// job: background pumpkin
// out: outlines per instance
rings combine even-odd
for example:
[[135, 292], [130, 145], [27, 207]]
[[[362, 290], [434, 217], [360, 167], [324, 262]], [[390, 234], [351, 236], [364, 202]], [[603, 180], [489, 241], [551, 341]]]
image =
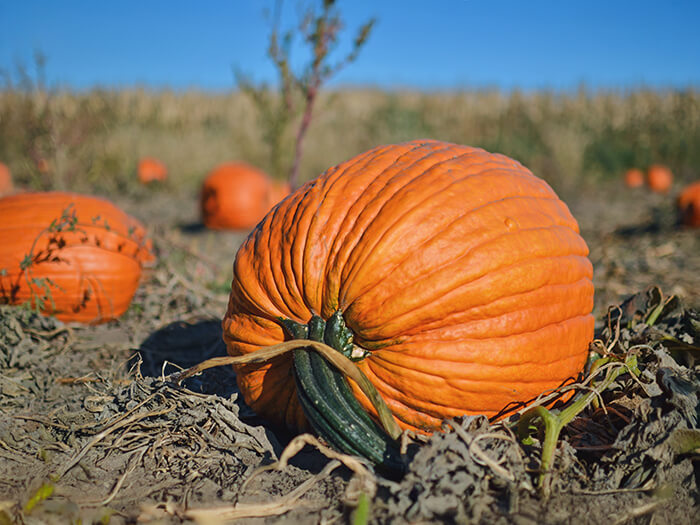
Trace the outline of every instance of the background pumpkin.
[[[21, 304], [46, 295], [45, 290], [36, 283], [27, 283], [28, 279], [51, 279], [50, 300], [45, 301], [44, 313], [53, 314], [61, 320], [94, 323], [104, 322], [117, 317], [126, 311], [139, 283], [142, 267], [155, 261], [151, 245], [141, 224], [105, 199], [71, 193], [47, 192], [18, 194], [0, 199], [0, 216], [4, 217], [0, 230], [0, 267], [6, 271], [0, 278], [0, 301], [12, 304]], [[50, 225], [58, 223], [67, 210], [70, 215], [74, 212], [77, 222], [72, 231], [51, 231]], [[28, 269], [22, 269], [22, 262], [29, 253], [35, 259]]]
[[650, 165], [647, 172], [647, 182], [651, 190], [658, 193], [667, 193], [671, 188], [673, 181], [673, 176], [671, 170], [666, 166], [658, 164]]
[[[291, 195], [264, 218], [237, 253], [228, 309], [223, 321], [224, 337], [230, 355], [240, 355], [289, 339], [281, 319], [305, 324], [315, 314], [327, 319], [340, 309], [357, 345], [371, 354], [357, 364], [379, 390], [402, 427], [429, 431], [439, 428], [443, 418], [465, 414], [495, 415], [511, 402], [526, 401], [580, 373], [593, 332], [593, 301], [592, 266], [575, 220], [550, 187], [514, 160], [475, 148], [427, 140], [379, 147], [332, 168]], [[301, 429], [306, 426], [290, 368], [291, 357], [282, 357], [266, 364], [237, 366], [238, 382], [247, 403], [271, 420]], [[353, 392], [367, 410], [374, 411], [353, 382]]]
[[289, 183], [284, 181], [273, 180], [271, 183], [271, 188], [268, 209], [270, 209], [279, 202], [291, 194], [291, 187]]
[[695, 227], [700, 227], [700, 181], [696, 181], [683, 189], [678, 198], [677, 203], [682, 223], [688, 226]]
[[144, 158], [139, 161], [137, 172], [140, 183], [147, 184], [154, 181], [164, 181], [167, 177], [167, 167], [160, 160], [153, 158]]
[[634, 188], [640, 187], [644, 185], [645, 179], [644, 173], [640, 170], [635, 168], [631, 168], [625, 172], [624, 180], [627, 187]]
[[8, 194], [13, 191], [13, 185], [12, 180], [11, 173], [7, 165], [1, 162], [0, 163], [0, 197]]
[[201, 205], [202, 221], [208, 228], [217, 229], [248, 229], [256, 225], [270, 209], [273, 190], [272, 182], [265, 173], [247, 164], [239, 162], [230, 162], [219, 165], [205, 178], [201, 192]]

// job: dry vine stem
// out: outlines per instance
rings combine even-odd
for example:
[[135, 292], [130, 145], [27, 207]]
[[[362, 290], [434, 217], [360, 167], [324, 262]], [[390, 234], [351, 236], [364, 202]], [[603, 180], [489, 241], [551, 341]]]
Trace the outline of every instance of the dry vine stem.
[[243, 356], [229, 356], [212, 358], [181, 372], [172, 375], [168, 378], [178, 383], [209, 368], [232, 364], [259, 364], [299, 348], [311, 349], [317, 352], [340, 371], [355, 382], [371, 402], [377, 411], [381, 424], [392, 439], [398, 440], [402, 432], [387, 405], [366, 376], [352, 361], [336, 350], [324, 343], [308, 340], [291, 340], [259, 350]]

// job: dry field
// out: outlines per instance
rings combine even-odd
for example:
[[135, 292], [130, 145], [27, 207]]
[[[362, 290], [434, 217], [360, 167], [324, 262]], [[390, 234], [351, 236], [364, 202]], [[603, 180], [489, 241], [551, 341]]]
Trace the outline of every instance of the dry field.
[[[220, 320], [225, 310], [233, 257], [247, 232], [211, 232], [198, 225], [197, 188], [204, 173], [219, 161], [243, 158], [269, 170], [272, 164], [255, 115], [242, 96], [132, 92], [46, 93], [0, 92], [0, 159], [9, 164], [20, 184], [37, 188], [69, 188], [105, 194], [146, 224], [155, 244], [159, 263], [145, 277], [129, 311], [117, 321], [97, 326], [66, 325], [23, 309], [0, 306], [0, 523], [220, 523], [228, 520], [243, 523], [694, 523], [700, 511], [700, 460], [697, 453], [700, 383], [700, 233], [677, 226], [672, 197], [682, 182], [697, 178], [700, 170], [700, 95], [693, 93], [535, 95], [382, 93], [372, 91], [331, 93], [324, 98], [309, 137], [303, 172], [306, 178], [375, 144], [426, 136], [481, 146], [516, 157], [555, 186], [578, 220], [595, 268], [597, 339], [616, 356], [636, 355], [639, 378], [623, 373], [561, 433], [547, 498], [536, 488], [542, 437], [524, 445], [509, 424], [490, 424], [482, 418], [466, 418], [446, 423], [444, 433], [408, 447], [409, 471], [400, 481], [386, 479], [342, 458], [328, 458], [310, 445], [288, 461], [282, 451], [295, 438], [261, 420], [241, 401], [230, 369], [212, 369], [177, 386], [168, 375], [222, 352]], [[670, 196], [623, 188], [618, 175], [627, 165], [645, 165], [660, 160], [672, 166], [678, 179]], [[142, 155], [158, 156], [170, 166], [171, 177], [165, 186], [141, 187], [135, 182], [135, 164]], [[649, 315], [660, 303], [652, 285], [681, 300], [662, 309], [653, 325], [628, 323], [636, 315]], [[622, 318], [608, 317], [608, 308], [641, 291], [622, 311]], [[49, 171], [37, 169], [38, 158], [48, 159]], [[587, 387], [603, 384], [601, 375]]]

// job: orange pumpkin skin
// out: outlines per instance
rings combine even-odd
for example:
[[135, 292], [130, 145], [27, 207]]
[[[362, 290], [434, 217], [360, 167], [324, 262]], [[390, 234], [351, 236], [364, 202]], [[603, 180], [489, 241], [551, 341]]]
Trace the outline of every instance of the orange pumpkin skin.
[[219, 165], [208, 175], [203, 184], [201, 192], [201, 203], [202, 221], [208, 228], [217, 229], [249, 229], [256, 225], [264, 216], [271, 206], [272, 183], [265, 173], [247, 164], [238, 162], [232, 162]]
[[[105, 199], [63, 192], [18, 194], [0, 199], [0, 215], [4, 219], [0, 229], [0, 268], [5, 269], [5, 274], [0, 277], [0, 303], [21, 304], [30, 301], [33, 305], [36, 297], [45, 297], [47, 292], [31, 279], [50, 279], [54, 284], [49, 286], [51, 296], [45, 300], [43, 313], [54, 315], [61, 320], [96, 324], [114, 319], [126, 311], [138, 286], [143, 266], [154, 261], [151, 245], [141, 224]], [[76, 213], [77, 223], [72, 231], [48, 231], [52, 221], [58, 222], [65, 210]], [[21, 261], [30, 253], [36, 257], [35, 261], [26, 271], [21, 268]]]
[[[372, 353], [357, 364], [377, 388], [403, 428], [429, 432], [440, 428], [442, 419], [465, 414], [495, 415], [512, 402], [529, 400], [581, 372], [593, 334], [593, 284], [588, 249], [569, 210], [548, 185], [514, 160], [475, 148], [426, 140], [378, 147], [330, 169], [279, 204], [254, 229], [236, 255], [228, 310], [223, 320], [224, 339], [230, 355], [241, 355], [286, 340], [280, 317], [305, 324], [314, 313], [326, 319], [339, 308], [354, 337], [354, 344]], [[304, 429], [307, 424], [297, 397], [289, 357], [283, 356], [263, 365], [237, 366], [238, 383], [247, 403], [261, 415], [293, 428]], [[374, 413], [367, 399], [353, 383], [352, 390], [365, 408]]]
[[645, 179], [644, 174], [641, 170], [632, 168], [625, 172], [624, 180], [627, 187], [632, 188], [636, 188], [644, 186]]
[[143, 184], [148, 184], [155, 181], [164, 181], [167, 177], [167, 167], [160, 161], [154, 158], [144, 158], [139, 161], [137, 170], [137, 174], [140, 182]]
[[700, 227], [700, 181], [697, 181], [685, 187], [679, 196], [677, 201], [677, 205], [680, 213], [681, 221], [684, 225], [692, 227]]
[[10, 170], [4, 163], [0, 162], [0, 197], [4, 195], [10, 194], [13, 190], [13, 184]]
[[649, 167], [647, 173], [647, 181], [651, 190], [658, 193], [667, 193], [671, 188], [673, 181], [673, 176], [669, 168], [660, 164], [656, 164]]

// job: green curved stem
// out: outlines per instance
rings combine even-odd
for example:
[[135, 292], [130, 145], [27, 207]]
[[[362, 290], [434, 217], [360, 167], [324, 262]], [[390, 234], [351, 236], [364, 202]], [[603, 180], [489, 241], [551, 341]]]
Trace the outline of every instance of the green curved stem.
[[247, 364], [264, 363], [274, 358], [299, 348], [308, 348], [317, 352], [347, 377], [355, 381], [362, 391], [366, 395], [377, 411], [381, 424], [389, 435], [395, 440], [400, 437], [401, 431], [390, 410], [379, 393], [363, 372], [350, 359], [324, 343], [310, 340], [292, 340], [272, 346], [241, 356], [229, 356], [212, 358], [181, 372], [172, 375], [172, 380], [179, 382], [212, 367], [234, 364], [238, 365]]

